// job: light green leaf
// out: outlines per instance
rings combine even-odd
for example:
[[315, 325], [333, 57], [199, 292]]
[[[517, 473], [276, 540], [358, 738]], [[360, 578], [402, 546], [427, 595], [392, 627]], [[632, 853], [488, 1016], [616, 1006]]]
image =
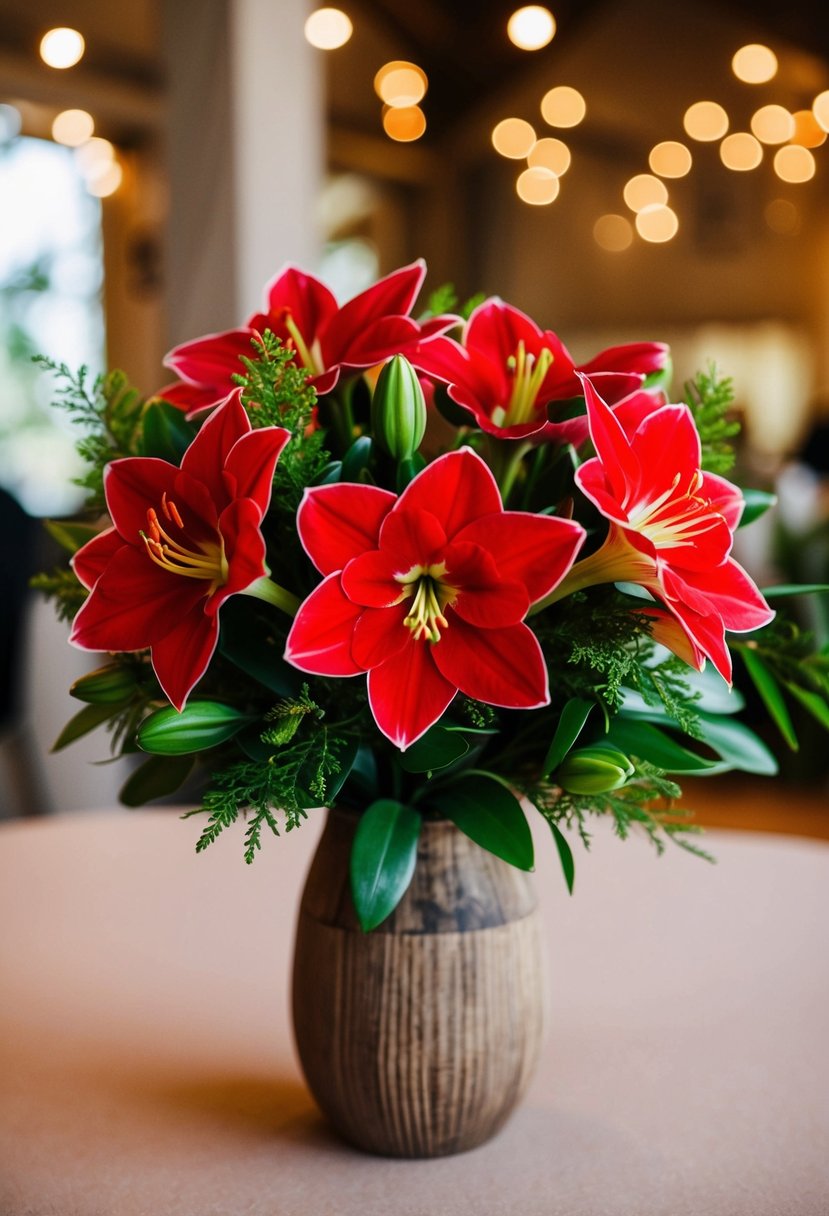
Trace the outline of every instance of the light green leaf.
[[627, 718], [624, 712], [612, 720], [606, 739], [629, 753], [649, 762], [669, 773], [695, 773], [703, 775], [717, 763], [702, 757], [679, 744], [657, 727], [642, 720], [633, 721]]
[[775, 775], [778, 770], [778, 765], [773, 755], [756, 734], [743, 724], [732, 719], [721, 719], [707, 713], [701, 713], [700, 720], [705, 741], [720, 755], [721, 759], [729, 765], [742, 771], [763, 775]]
[[574, 860], [568, 841], [555, 823], [548, 820], [558, 852], [569, 893], [573, 893], [575, 871]]
[[476, 843], [519, 869], [532, 870], [534, 862], [533, 844], [530, 829], [520, 803], [510, 791], [494, 776], [474, 775], [460, 778], [457, 782], [430, 798], [430, 803]]
[[829, 592], [829, 584], [783, 584], [761, 589], [762, 596], [767, 599], [795, 595], [821, 593]]
[[579, 736], [595, 703], [585, 699], [576, 697], [567, 701], [562, 710], [556, 730], [543, 764], [542, 775], [546, 777], [558, 767]]
[[758, 654], [747, 646], [742, 646], [740, 650], [740, 654], [750, 677], [769, 713], [787, 744], [792, 750], [797, 751], [799, 746], [793, 724], [776, 679]]
[[85, 544], [100, 534], [101, 528], [94, 525], [79, 523], [63, 520], [47, 520], [43, 521], [46, 529], [50, 536], [67, 551], [73, 554]]
[[361, 927], [367, 932], [377, 927], [396, 907], [410, 884], [416, 862], [418, 841], [422, 822], [420, 815], [410, 807], [391, 799], [381, 799], [370, 805], [360, 818], [351, 853], [350, 870], [352, 896]]
[[51, 749], [53, 753], [59, 751], [115, 716], [117, 712], [117, 706], [102, 704], [89, 704], [73, 716], [63, 729]]
[[775, 494], [760, 490], [748, 488], [742, 490], [745, 506], [739, 524], [740, 528], [744, 527], [758, 519], [777, 503], [777, 498]]
[[819, 694], [788, 681], [785, 685], [787, 689], [807, 710], [823, 727], [829, 730], [829, 705], [824, 697]]

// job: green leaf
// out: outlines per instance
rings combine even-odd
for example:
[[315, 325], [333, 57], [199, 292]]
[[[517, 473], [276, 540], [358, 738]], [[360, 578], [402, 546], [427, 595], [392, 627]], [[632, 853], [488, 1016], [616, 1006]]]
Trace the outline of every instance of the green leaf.
[[281, 696], [291, 696], [299, 692], [302, 674], [282, 660], [283, 641], [277, 639], [268, 623], [244, 602], [244, 597], [236, 597], [237, 602], [231, 601], [222, 606], [219, 646], [221, 654], [258, 683]]
[[585, 699], [576, 697], [567, 701], [562, 710], [558, 725], [543, 764], [542, 776], [546, 777], [558, 767], [579, 736], [586, 722], [594, 703]]
[[569, 894], [573, 893], [575, 870], [573, 855], [567, 840], [559, 828], [552, 820], [548, 820], [558, 852]]
[[742, 490], [745, 506], [738, 526], [741, 528], [746, 526], [762, 516], [768, 510], [776, 504], [778, 498], [775, 494], [756, 489], [747, 488]]
[[824, 698], [819, 694], [788, 681], [784, 684], [787, 689], [807, 710], [823, 727], [829, 730], [829, 706]]
[[797, 751], [799, 746], [793, 724], [776, 679], [759, 655], [753, 650], [745, 646], [740, 648], [740, 654], [750, 677], [769, 713], [787, 744], [792, 750]]
[[63, 729], [51, 749], [53, 753], [59, 751], [110, 719], [117, 713], [117, 707], [110, 705], [90, 704], [73, 716]]
[[783, 584], [761, 589], [761, 592], [765, 599], [804, 594], [823, 593], [829, 592], [829, 584]]
[[146, 408], [142, 421], [142, 452], [144, 456], [159, 458], [179, 466], [183, 456], [196, 434], [196, 429], [187, 421], [183, 412], [166, 401], [156, 400]]
[[101, 529], [94, 525], [78, 523], [62, 520], [47, 520], [43, 520], [45, 529], [53, 539], [67, 551], [73, 554], [85, 544], [99, 534]]
[[400, 766], [405, 771], [411, 773], [431, 772], [446, 767], [462, 757], [469, 751], [469, 745], [463, 735], [435, 725], [398, 757]]
[[462, 779], [430, 798], [430, 803], [476, 843], [511, 864], [523, 870], [533, 870], [534, 860], [533, 843], [530, 829], [520, 803], [494, 776], [474, 775]]
[[368, 436], [360, 436], [351, 445], [343, 458], [341, 478], [342, 482], [356, 482], [360, 480], [360, 475], [367, 467], [372, 457], [372, 439]]
[[350, 774], [352, 783], [365, 798], [373, 800], [377, 798], [379, 791], [378, 769], [375, 755], [371, 748], [364, 746], [360, 746], [357, 751], [354, 763]]
[[313, 480], [312, 484], [317, 485], [332, 484], [340, 481], [342, 476], [342, 461], [332, 461], [325, 465]]
[[398, 464], [396, 478], [396, 486], [398, 494], [402, 494], [403, 491], [407, 486], [422, 470], [426, 465], [425, 458], [418, 452], [408, 458], [403, 460]]
[[216, 746], [238, 734], [246, 724], [254, 720], [254, 716], [222, 703], [210, 701], [191, 701], [180, 713], [171, 705], [153, 713], [140, 724], [137, 733], [137, 741], [142, 750], [155, 754], [169, 756], [190, 754]]
[[189, 775], [194, 765], [194, 759], [189, 756], [173, 757], [153, 756], [131, 774], [119, 793], [119, 799], [125, 806], [138, 807], [152, 800], [175, 792], [182, 785]]
[[[356, 759], [358, 748], [358, 741], [356, 737], [347, 739], [346, 744], [336, 755], [337, 761], [340, 766], [336, 772], [326, 779], [325, 790], [325, 805], [331, 805], [348, 777]], [[318, 806], [321, 800], [308, 791], [314, 780], [319, 764], [318, 757], [311, 755], [306, 763], [298, 771], [296, 781], [296, 796], [300, 805], [308, 809]]]
[[613, 719], [605, 740], [618, 746], [627, 753], [637, 756], [669, 773], [696, 773], [703, 774], [717, 763], [702, 757], [679, 744], [657, 727], [640, 720], [636, 721], [627, 718], [624, 712]]
[[[713, 748], [727, 764], [742, 771], [763, 775], [775, 775], [778, 770], [778, 765], [773, 755], [763, 742], [745, 725], [732, 719], [721, 719], [707, 713], [701, 713], [699, 717], [705, 742]], [[717, 771], [726, 771], [720, 765]]]
[[361, 816], [353, 843], [350, 861], [351, 892], [362, 929], [367, 932], [377, 927], [396, 907], [410, 884], [416, 862], [418, 841], [422, 822], [419, 814], [409, 806], [390, 799], [381, 799], [371, 804]]

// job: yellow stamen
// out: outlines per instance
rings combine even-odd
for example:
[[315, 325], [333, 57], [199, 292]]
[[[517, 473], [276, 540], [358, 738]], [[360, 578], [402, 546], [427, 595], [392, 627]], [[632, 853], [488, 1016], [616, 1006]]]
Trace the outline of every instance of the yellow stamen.
[[[197, 548], [188, 548], [177, 541], [161, 526], [157, 513], [152, 507], [147, 510], [148, 533], [140, 531], [148, 556], [157, 566], [171, 573], [211, 583], [209, 595], [227, 582], [228, 567], [221, 538], [217, 535], [216, 541], [201, 542]], [[161, 503], [162, 512], [170, 521], [183, 528], [180, 514], [173, 503], [168, 501], [164, 493]]]
[[322, 369], [318, 364], [303, 337], [290, 312], [286, 310], [284, 322], [303, 365], [312, 373], [319, 374]]
[[670, 487], [650, 503], [642, 503], [627, 511], [628, 519], [631, 526], [644, 535], [658, 548], [663, 549], [686, 545], [692, 540], [716, 527], [723, 517], [709, 503], [695, 494], [704, 482], [701, 473], [697, 469], [690, 479], [688, 490], [684, 493], [679, 489], [681, 474], [675, 476]]
[[538, 394], [542, 384], [554, 360], [553, 353], [547, 348], [542, 348], [537, 357], [527, 352], [523, 341], [520, 341], [515, 355], [508, 358], [508, 367], [513, 376], [513, 386], [509, 402], [505, 410], [498, 406], [492, 417], [497, 425], [520, 425], [534, 420]]
[[446, 563], [440, 562], [427, 567], [417, 565], [404, 574], [394, 576], [404, 589], [400, 599], [412, 597], [411, 608], [403, 623], [411, 629], [415, 640], [425, 639], [433, 643], [440, 642], [440, 630], [448, 627], [449, 623], [443, 611], [457, 599], [457, 590], [442, 581], [446, 571]]

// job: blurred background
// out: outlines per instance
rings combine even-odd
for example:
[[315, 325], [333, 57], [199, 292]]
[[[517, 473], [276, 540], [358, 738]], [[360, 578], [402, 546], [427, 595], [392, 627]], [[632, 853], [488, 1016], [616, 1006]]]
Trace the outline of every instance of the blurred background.
[[[343, 8], [318, 10], [298, 0], [32, 0], [25, 6], [0, 0], [0, 501], [3, 527], [0, 662], [0, 807], [6, 815], [113, 805], [125, 775], [121, 762], [101, 766], [108, 740], [99, 732], [54, 755], [48, 749], [78, 705], [66, 693], [71, 680], [97, 663], [66, 645], [67, 628], [26, 587], [28, 575], [52, 560], [39, 518], [68, 516], [81, 504], [72, 426], [49, 406], [53, 380], [31, 361], [38, 352], [73, 368], [121, 368], [148, 394], [169, 381], [161, 357], [174, 343], [236, 325], [259, 305], [263, 286], [287, 260], [318, 273], [344, 299], [418, 255], [429, 263], [428, 290], [450, 281], [462, 300], [478, 291], [499, 294], [556, 332], [579, 358], [624, 340], [666, 340], [673, 346], [677, 387], [711, 361], [733, 378], [744, 428], [739, 458], [743, 483], [778, 491], [780, 511], [741, 534], [740, 558], [758, 581], [829, 581], [829, 25], [824, 5], [773, 0], [690, 0], [678, 7], [650, 0], [561, 0], [527, 10], [493, 0], [343, 0]], [[753, 799], [752, 824], [828, 835], [826, 742], [805, 722], [798, 756], [781, 756], [784, 778], [801, 790], [799, 818], [781, 822], [779, 785]], [[706, 816], [729, 823], [728, 797], [705, 794]], [[801, 608], [823, 642], [829, 635], [820, 603]]]

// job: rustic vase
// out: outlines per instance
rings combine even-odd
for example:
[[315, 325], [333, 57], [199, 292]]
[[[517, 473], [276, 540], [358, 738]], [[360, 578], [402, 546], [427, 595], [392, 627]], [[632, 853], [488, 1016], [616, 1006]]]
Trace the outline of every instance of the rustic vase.
[[521, 1098], [534, 1069], [541, 1045], [546, 990], [539, 916], [530, 876], [483, 850], [446, 820], [424, 821], [413, 880], [397, 910], [371, 934], [361, 931], [350, 895], [348, 865], [357, 814], [334, 809], [329, 816], [308, 876], [299, 913], [294, 965], [293, 1008], [295, 1036], [307, 1082], [319, 1106], [342, 1136], [363, 1150], [398, 1157], [435, 1157], [474, 1148], [497, 1132]]

